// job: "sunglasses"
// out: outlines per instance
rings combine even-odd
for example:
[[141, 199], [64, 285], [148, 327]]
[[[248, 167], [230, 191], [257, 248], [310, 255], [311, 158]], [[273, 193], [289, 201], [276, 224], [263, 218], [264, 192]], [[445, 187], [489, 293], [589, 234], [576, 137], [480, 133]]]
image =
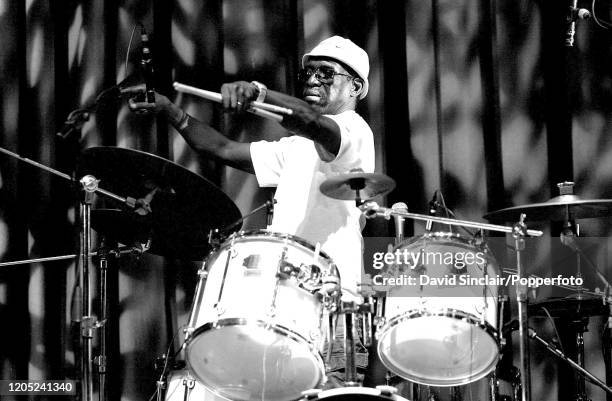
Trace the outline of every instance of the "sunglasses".
[[323, 84], [329, 84], [333, 82], [334, 76], [339, 75], [348, 77], [352, 79], [354, 78], [352, 75], [341, 73], [336, 72], [333, 68], [329, 67], [320, 66], [316, 68], [308, 67], [301, 69], [298, 73], [298, 78], [300, 82], [304, 83], [308, 81], [314, 73], [316, 79]]

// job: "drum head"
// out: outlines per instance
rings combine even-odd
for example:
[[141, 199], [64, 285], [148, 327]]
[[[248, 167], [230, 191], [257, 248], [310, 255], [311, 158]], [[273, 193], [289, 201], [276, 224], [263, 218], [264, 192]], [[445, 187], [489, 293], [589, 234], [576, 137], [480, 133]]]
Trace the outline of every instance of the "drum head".
[[498, 359], [498, 344], [487, 329], [470, 319], [455, 317], [450, 312], [448, 316], [440, 315], [411, 317], [404, 321], [410, 324], [399, 322], [385, 332], [379, 339], [378, 347], [379, 355], [384, 365], [398, 375], [416, 383], [435, 386], [454, 386], [469, 383], [485, 376], [494, 369]]
[[219, 395], [234, 400], [257, 400], [282, 401], [299, 399], [302, 392], [317, 387], [324, 377], [323, 363], [318, 353], [312, 352], [311, 347], [306, 341], [281, 329], [267, 326], [262, 322], [219, 322], [215, 327], [204, 325], [195, 332], [187, 347], [187, 362], [192, 373], [199, 381]]
[[339, 388], [323, 391], [317, 394], [316, 398], [307, 398], [314, 400], [339, 401], [371, 401], [382, 400], [405, 401], [409, 401], [404, 398], [394, 394], [389, 394], [388, 392], [384, 392], [377, 388], [357, 387], [347, 387], [345, 388]]

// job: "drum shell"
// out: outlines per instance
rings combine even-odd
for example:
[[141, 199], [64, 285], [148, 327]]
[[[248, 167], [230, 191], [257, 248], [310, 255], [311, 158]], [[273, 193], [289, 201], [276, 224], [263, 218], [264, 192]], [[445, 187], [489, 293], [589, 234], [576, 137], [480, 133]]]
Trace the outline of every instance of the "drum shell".
[[[423, 263], [409, 262], [406, 266], [396, 265], [389, 266], [386, 275], [398, 277], [404, 275], [415, 278], [417, 284], [392, 287], [386, 292], [384, 314], [377, 327], [378, 351], [383, 364], [391, 371], [404, 378], [420, 384], [436, 386], [454, 386], [469, 383], [483, 377], [493, 369], [498, 358], [497, 336], [498, 320], [498, 285], [473, 286], [455, 285], [421, 285], [421, 275], [426, 275], [430, 278], [452, 277], [461, 274], [482, 278], [486, 275], [496, 278], [500, 271], [495, 260], [485, 246], [476, 245], [454, 234], [446, 233], [431, 233], [402, 243], [393, 250], [413, 254], [479, 253], [480, 257], [470, 259], [481, 263], [467, 263], [459, 269], [444, 262], [443, 258], [433, 258]], [[474, 371], [473, 364], [479, 365]]]
[[[207, 261], [205, 274], [201, 278], [196, 295], [190, 319], [190, 336], [187, 347], [187, 362], [194, 375], [203, 383], [219, 394], [237, 399], [259, 399], [264, 392], [268, 399], [284, 399], [290, 393], [295, 393], [294, 400], [302, 391], [315, 387], [324, 380], [325, 374], [321, 354], [328, 331], [329, 309], [316, 287], [295, 275], [278, 273], [285, 268], [302, 272], [318, 268], [321, 282], [330, 281], [339, 284], [340, 279], [336, 268], [330, 258], [305, 241], [293, 236], [262, 231], [233, 234]], [[262, 363], [270, 368], [262, 368]]]

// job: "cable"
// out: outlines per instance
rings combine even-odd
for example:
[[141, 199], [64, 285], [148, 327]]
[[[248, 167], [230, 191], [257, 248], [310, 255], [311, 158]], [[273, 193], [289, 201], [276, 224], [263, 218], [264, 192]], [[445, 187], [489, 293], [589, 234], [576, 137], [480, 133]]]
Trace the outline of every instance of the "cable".
[[[187, 325], [181, 325], [177, 330], [170, 341], [165, 355], [166, 355], [163, 368], [158, 381], [162, 381], [166, 372], [170, 358], [169, 355], [170, 350], [179, 333], [182, 332]], [[148, 401], [152, 401], [155, 396], [157, 395], [159, 390], [156, 385], [156, 389], [148, 400]], [[174, 358], [181, 351], [183, 347], [181, 346], [178, 352], [173, 355]]]
[[139, 22], [133, 26], [130, 37], [126, 53], [124, 64], [124, 76], [127, 77], [128, 75], [127, 68], [128, 70], [128, 65], [129, 55], [135, 32], [136, 28], [139, 26], [144, 29], [144, 25]]
[[556, 336], [560, 346], [562, 352], [565, 353], [565, 351], [562, 344], [561, 338], [556, 327], [556, 325], [553, 318], [547, 308], [543, 306], [539, 307], [544, 311], [553, 327]]
[[608, 29], [612, 28], [612, 24], [609, 23], [604, 21], [599, 20], [597, 16], [596, 15], [595, 6], [596, 0], [592, 1], [591, 9], [593, 18], [597, 25], [604, 29]]

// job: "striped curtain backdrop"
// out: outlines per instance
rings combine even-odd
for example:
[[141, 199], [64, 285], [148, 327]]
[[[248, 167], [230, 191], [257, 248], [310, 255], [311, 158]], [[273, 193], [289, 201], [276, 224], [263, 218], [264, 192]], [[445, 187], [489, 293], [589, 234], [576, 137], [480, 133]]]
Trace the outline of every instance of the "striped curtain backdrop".
[[[138, 72], [140, 57], [140, 23], [150, 35], [157, 88], [195, 117], [220, 129], [226, 136], [243, 141], [280, 138], [287, 133], [278, 124], [250, 115], [228, 115], [211, 102], [172, 91], [174, 81], [218, 92], [222, 83], [235, 80], [260, 81], [274, 89], [300, 96], [296, 77], [302, 53], [333, 34], [348, 37], [368, 51], [371, 63], [370, 92], [358, 109], [375, 132], [376, 170], [395, 179], [398, 187], [380, 202], [387, 205], [403, 200], [413, 212], [426, 212], [428, 200], [437, 188], [442, 191], [446, 203], [459, 218], [480, 221], [486, 212], [510, 206], [542, 202], [556, 195], [557, 182], [575, 181], [575, 193], [585, 198], [612, 198], [612, 100], [612, 31], [590, 21], [578, 21], [575, 47], [564, 47], [568, 1], [524, 0], [157, 0], [109, 1], [0, 0], [0, 146], [71, 176], [81, 150], [96, 146], [130, 148], [161, 156], [203, 176], [220, 187], [244, 214], [272, 197], [272, 191], [259, 189], [253, 176], [219, 164], [194, 152], [163, 118], [131, 113], [125, 101], [102, 103], [81, 128], [63, 140], [57, 135], [71, 111], [90, 106], [100, 93]], [[179, 352], [202, 261], [183, 261], [145, 253], [110, 260], [108, 274], [109, 318], [105, 325], [108, 339], [108, 394], [109, 400], [146, 401], [155, 393], [156, 363], [163, 354]], [[0, 379], [79, 379], [79, 272], [73, 258], [62, 260], [0, 267]], [[0, 263], [29, 259], [74, 254], [79, 247], [78, 192], [69, 181], [1, 153], [0, 158]], [[532, 343], [532, 391], [534, 400], [562, 400], [576, 388], [572, 371]], [[605, 378], [600, 335], [605, 323], [602, 317], [592, 317], [585, 336], [587, 368], [600, 378]], [[550, 237], [528, 261], [531, 274], [550, 276], [556, 271], [550, 252], [557, 227], [542, 226]], [[583, 236], [608, 236], [612, 219], [586, 219], [582, 224]], [[485, 382], [457, 390], [465, 400], [487, 400]], [[366, 236], [388, 236], [391, 232], [386, 221], [369, 221]], [[610, 1], [594, 1], [597, 16], [606, 23], [612, 19]], [[92, 265], [94, 314], [99, 315], [99, 269]], [[539, 319], [532, 323], [547, 339], [556, 336], [550, 322]], [[575, 351], [574, 340], [562, 321], [557, 328], [569, 352]], [[244, 229], [264, 228], [266, 219], [258, 214], [246, 221]], [[587, 384], [591, 400], [605, 400], [604, 391]], [[457, 393], [440, 392], [441, 399], [459, 399]], [[419, 235], [424, 228], [417, 222], [409, 230]], [[99, 348], [99, 337], [94, 333], [94, 356]], [[598, 266], [611, 279], [609, 265]], [[543, 291], [539, 300], [556, 294]], [[94, 250], [101, 238], [93, 234]], [[510, 268], [514, 262], [499, 255]], [[591, 10], [591, 1], [579, 4]], [[518, 365], [515, 337], [514, 358]]]

